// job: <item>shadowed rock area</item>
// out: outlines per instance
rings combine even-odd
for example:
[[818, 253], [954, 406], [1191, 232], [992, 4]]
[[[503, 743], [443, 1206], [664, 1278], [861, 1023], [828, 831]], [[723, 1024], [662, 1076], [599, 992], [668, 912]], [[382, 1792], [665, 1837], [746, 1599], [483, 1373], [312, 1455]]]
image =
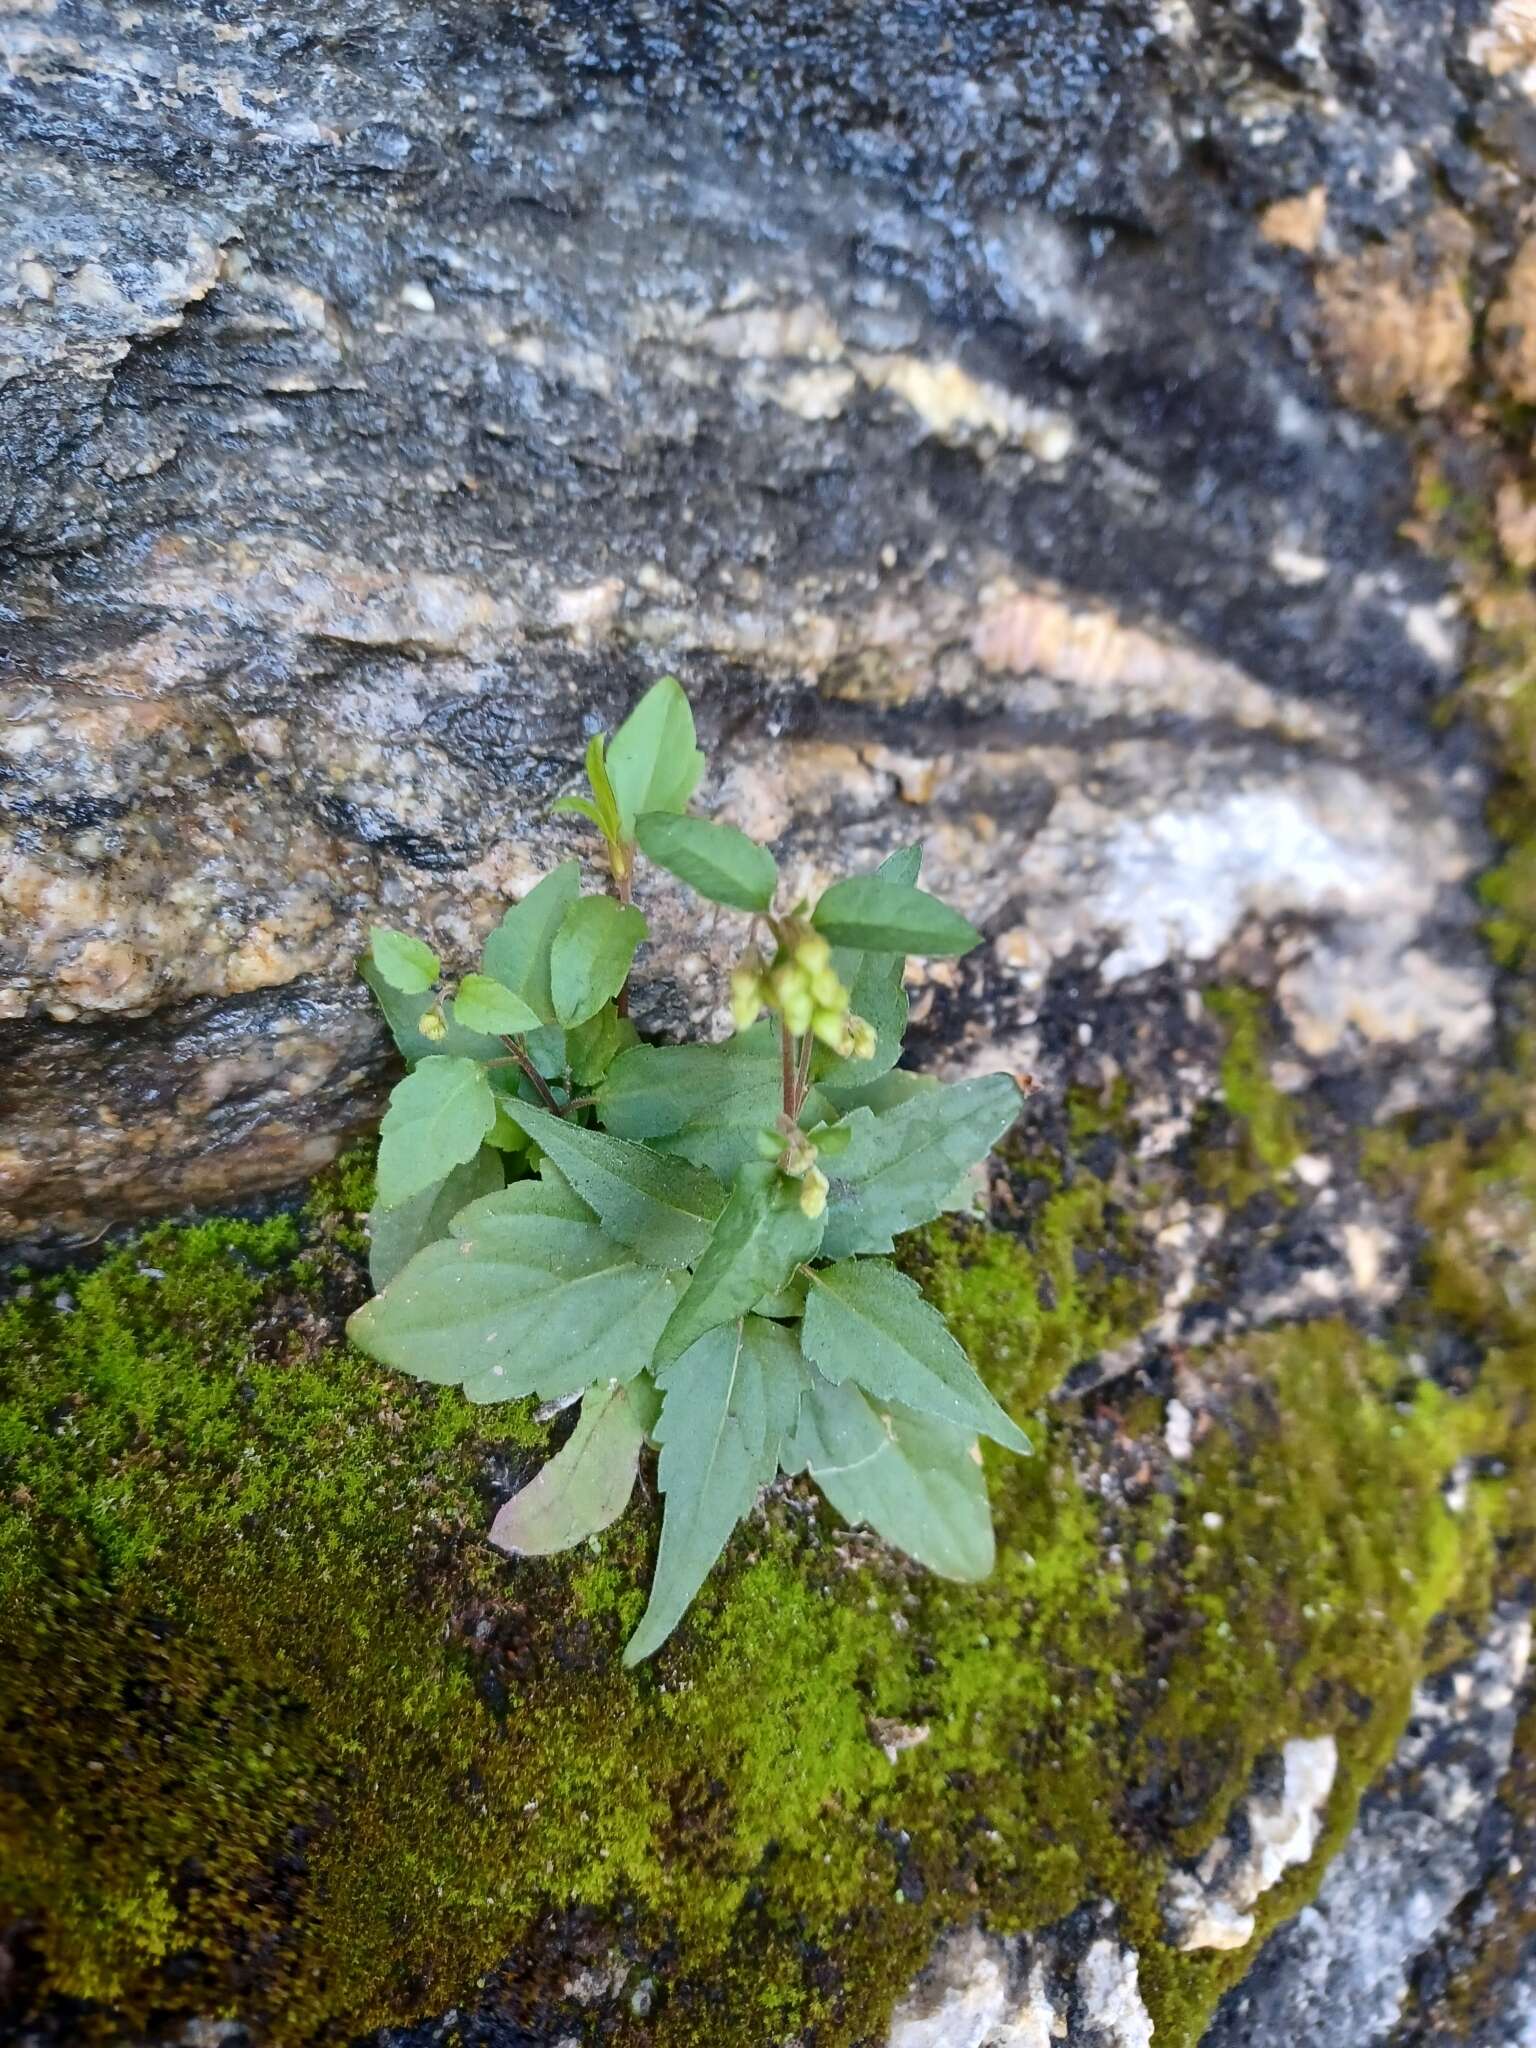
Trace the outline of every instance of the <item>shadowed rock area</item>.
[[[376, 2048], [1195, 2048], [1499, 2048], [1536, 2039], [1532, 1712], [1536, 918], [1535, 17], [1527, 0], [948, 0], [883, 9], [547, 0], [532, 5], [0, 2], [0, 1239], [44, 1268], [124, 1239], [97, 1271], [17, 1279], [0, 1355], [0, 1795], [0, 2039], [258, 2048], [365, 2039]], [[916, 1063], [1030, 1071], [1039, 1086], [991, 1181], [991, 1226], [928, 1233], [909, 1262], [1043, 1450], [999, 1485], [1000, 1577], [966, 1592], [923, 1578], [780, 1483], [656, 1673], [619, 1679], [614, 1659], [651, 1524], [634, 1510], [598, 1555], [511, 1568], [482, 1542], [488, 1512], [554, 1439], [365, 1369], [339, 1333], [362, 1288], [367, 1161], [296, 1197], [376, 1117], [396, 1068], [352, 965], [374, 919], [419, 931], [461, 969], [505, 906], [585, 838], [549, 804], [577, 784], [584, 744], [664, 671], [685, 682], [711, 763], [703, 801], [765, 840], [797, 888], [923, 839], [926, 877], [986, 934], [967, 960], [913, 970]], [[720, 1033], [739, 919], [700, 935], [680, 890], [642, 875], [641, 1025]], [[248, 1220], [126, 1233], [233, 1208]]]

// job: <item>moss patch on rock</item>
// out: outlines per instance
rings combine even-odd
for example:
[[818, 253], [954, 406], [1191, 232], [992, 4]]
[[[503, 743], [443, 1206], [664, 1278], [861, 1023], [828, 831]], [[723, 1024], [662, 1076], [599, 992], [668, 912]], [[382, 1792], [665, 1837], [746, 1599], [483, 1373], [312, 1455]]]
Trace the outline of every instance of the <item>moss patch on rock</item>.
[[[663, 2044], [773, 2041], [814, 2023], [819, 2047], [879, 2038], [887, 2011], [943, 1926], [976, 1917], [1020, 1931], [1107, 1897], [1136, 1948], [1160, 2043], [1190, 2042], [1244, 1958], [1179, 1956], [1165, 1946], [1159, 1901], [1169, 1868], [1215, 1835], [1259, 1756], [1289, 1734], [1334, 1731], [1343, 1757], [1334, 1832], [1395, 1740], [1438, 1613], [1482, 1607], [1508, 1486], [1491, 1476], [1457, 1517], [1439, 1491], [1460, 1458], [1498, 1458], [1514, 1400], [1438, 1386], [1338, 1323], [1320, 1323], [1197, 1356], [1203, 1430], [1187, 1465], [1167, 1457], [1154, 1395], [1047, 1400], [1075, 1362], [1130, 1335], [1152, 1307], [1137, 1275], [1136, 1225], [1092, 1174], [1016, 1160], [1020, 1235], [957, 1224], [925, 1233], [910, 1259], [1003, 1400], [1032, 1420], [1038, 1455], [993, 1465], [1001, 1564], [985, 1586], [945, 1585], [837, 1525], [808, 1489], [782, 1488], [743, 1532], [673, 1646], [633, 1677], [616, 1654], [643, 1601], [656, 1517], [642, 1507], [568, 1559], [512, 1565], [483, 1542], [492, 1501], [530, 1470], [548, 1435], [521, 1406], [487, 1410], [384, 1373], [334, 1340], [365, 1284], [358, 1256], [367, 1167], [354, 1161], [298, 1219], [155, 1230], [88, 1275], [33, 1282], [0, 1318], [0, 1752], [0, 1917], [20, 1923], [27, 1995], [81, 1998], [122, 2015], [241, 2012], [284, 2041], [345, 2034], [461, 2002], [510, 1955], [500, 1994], [528, 2014], [556, 2007], [579, 1958], [630, 1971], [636, 2037]], [[1294, 1904], [1318, 1864], [1264, 1902], [1270, 1916]]]
[[1199, 1176], [1208, 1189], [1236, 1208], [1263, 1191], [1284, 1190], [1289, 1170], [1306, 1147], [1296, 1106], [1277, 1086], [1271, 1074], [1268, 1002], [1259, 991], [1237, 985], [1207, 989], [1203, 1005], [1224, 1031], [1225, 1042], [1220, 1067], [1221, 1105], [1211, 1104], [1200, 1134]]

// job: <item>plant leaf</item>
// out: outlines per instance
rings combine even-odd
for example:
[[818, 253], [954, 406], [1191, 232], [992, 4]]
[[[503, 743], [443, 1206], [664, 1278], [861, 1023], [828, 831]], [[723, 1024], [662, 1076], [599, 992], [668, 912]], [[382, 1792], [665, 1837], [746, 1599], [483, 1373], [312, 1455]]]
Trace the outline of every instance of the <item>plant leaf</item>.
[[638, 817], [635, 834], [645, 855], [709, 900], [746, 911], [770, 911], [778, 879], [778, 869], [769, 851], [732, 825], [655, 810]]
[[753, 1305], [753, 1312], [760, 1317], [795, 1321], [804, 1315], [808, 1278], [804, 1272], [795, 1272], [780, 1289], [765, 1295]]
[[659, 1341], [654, 1358], [658, 1373], [712, 1328], [740, 1319], [764, 1296], [778, 1292], [799, 1264], [814, 1257], [821, 1239], [824, 1218], [808, 1219], [800, 1210], [798, 1185], [787, 1181], [773, 1164], [754, 1162], [741, 1168], [707, 1245]]
[[803, 1357], [797, 1334], [753, 1313], [743, 1320], [743, 1341], [763, 1377], [767, 1420], [759, 1482], [765, 1484], [775, 1476], [783, 1446], [792, 1439], [798, 1424], [802, 1396], [812, 1370]]
[[521, 1152], [526, 1150], [527, 1142], [526, 1133], [509, 1117], [503, 1104], [498, 1100], [495, 1120], [486, 1142], [501, 1152]]
[[856, 1252], [890, 1252], [896, 1235], [947, 1210], [964, 1174], [987, 1155], [1018, 1118], [1021, 1092], [1010, 1076], [998, 1074], [924, 1091], [879, 1116], [866, 1107], [853, 1112], [844, 1127], [853, 1133], [847, 1150], [828, 1167], [832, 1180], [823, 1255], [835, 1260]]
[[664, 1403], [654, 1433], [661, 1447], [658, 1475], [665, 1502], [662, 1536], [647, 1610], [623, 1654], [628, 1667], [651, 1655], [673, 1630], [719, 1556], [735, 1526], [774, 1471], [784, 1430], [793, 1428], [799, 1390], [791, 1338], [773, 1326], [750, 1318], [707, 1334], [662, 1373]]
[[853, 877], [834, 884], [822, 895], [812, 914], [812, 923], [831, 943], [870, 951], [931, 956], [962, 956], [980, 942], [981, 935], [965, 918], [928, 892], [875, 875]]
[[1029, 1452], [1029, 1441], [996, 1403], [944, 1322], [908, 1277], [882, 1259], [852, 1259], [812, 1272], [800, 1338], [804, 1352], [834, 1384], [851, 1379], [881, 1402], [894, 1401], [970, 1431], [977, 1431], [1018, 1452]]
[[556, 933], [580, 894], [580, 866], [574, 858], [559, 865], [505, 913], [499, 926], [487, 939], [482, 958], [483, 971], [522, 998], [546, 1025], [555, 1021], [550, 976], [550, 954]]
[[834, 1509], [851, 1525], [866, 1524], [887, 1542], [941, 1576], [970, 1583], [987, 1577], [995, 1561], [995, 1542], [985, 1479], [976, 1438], [966, 1432], [893, 1403], [878, 1405], [851, 1381], [836, 1386], [814, 1370], [802, 1397], [798, 1428], [785, 1460], [785, 1470], [806, 1469]]
[[406, 995], [420, 994], [434, 987], [440, 972], [440, 964], [437, 954], [419, 938], [375, 924], [370, 930], [370, 954], [381, 976], [391, 987]]
[[685, 1162], [562, 1120], [546, 1111], [520, 1103], [508, 1104], [511, 1113], [597, 1215], [605, 1231], [661, 1267], [692, 1265], [702, 1256], [727, 1193], [712, 1176]]
[[380, 1208], [392, 1208], [427, 1188], [473, 1157], [496, 1121], [496, 1103], [485, 1069], [473, 1059], [437, 1055], [423, 1059], [394, 1089], [381, 1128], [377, 1172], [377, 1198]]
[[570, 814], [581, 815], [601, 831], [603, 827], [602, 818], [595, 804], [589, 799], [577, 794], [569, 794], [559, 798], [551, 806], [551, 815]]
[[449, 1016], [445, 1035], [439, 1039], [428, 1039], [419, 1028], [421, 1018], [435, 1007], [435, 998], [429, 991], [411, 996], [400, 992], [385, 980], [370, 957], [366, 956], [359, 963], [360, 974], [371, 990], [403, 1057], [411, 1066], [428, 1057], [455, 1056], [485, 1061], [503, 1056], [505, 1049], [497, 1038], [465, 1030]]
[[572, 1080], [584, 1088], [591, 1087], [600, 1081], [619, 1052], [637, 1042], [637, 1032], [628, 1018], [620, 1017], [614, 1004], [610, 1002], [584, 1023], [567, 1033], [566, 1054]]
[[[758, 1160], [757, 1135], [780, 1114], [782, 1087], [776, 1024], [767, 1020], [720, 1044], [636, 1047], [616, 1058], [598, 1092], [600, 1118], [606, 1129], [625, 1138], [648, 1141], [658, 1150], [702, 1166], [723, 1183], [729, 1183], [743, 1164]], [[802, 1108], [802, 1127], [838, 1113], [818, 1090], [812, 1091]]]
[[[850, 1010], [872, 1026], [876, 1035], [876, 1052], [867, 1060], [838, 1055], [825, 1045], [817, 1045], [811, 1073], [819, 1080], [842, 1087], [867, 1084], [893, 1068], [899, 1058], [909, 1019], [909, 1001], [904, 985], [905, 955], [886, 952], [859, 952], [840, 948], [835, 955], [833, 965], [850, 992]], [[906, 887], [916, 883], [921, 865], [921, 844], [913, 844], [888, 856], [875, 871], [877, 877]]]
[[623, 836], [618, 806], [606, 769], [604, 757], [604, 736], [599, 733], [592, 735], [586, 750], [585, 766], [595, 803], [600, 831], [610, 843], [618, 843]]
[[837, 1111], [845, 1116], [857, 1108], [866, 1107], [880, 1115], [922, 1093], [936, 1089], [941, 1085], [934, 1076], [897, 1069], [863, 1085], [847, 1086], [829, 1081], [824, 1086], [823, 1093]]
[[766, 1021], [722, 1043], [673, 1046], [636, 1046], [617, 1057], [599, 1089], [599, 1113], [606, 1130], [630, 1140], [654, 1140], [729, 1124], [751, 1132], [774, 1121], [782, 1104], [777, 1029]]
[[541, 1028], [541, 1018], [524, 999], [490, 976], [473, 973], [465, 976], [459, 985], [453, 1004], [454, 1021], [472, 1032], [500, 1035], [520, 1034]]
[[453, 1218], [451, 1239], [426, 1246], [379, 1294], [351, 1317], [347, 1332], [359, 1347], [387, 1366], [438, 1384], [461, 1384], [471, 1401], [489, 1402], [529, 1395], [553, 1399], [610, 1378], [626, 1381], [645, 1368], [678, 1294], [678, 1280], [610, 1240], [585, 1204], [565, 1188], [524, 1180], [471, 1205]]
[[489, 1528], [489, 1541], [510, 1555], [548, 1555], [569, 1548], [610, 1526], [627, 1508], [637, 1476], [639, 1454], [646, 1441], [647, 1426], [631, 1395], [645, 1383], [640, 1378], [626, 1386], [616, 1381], [587, 1390], [571, 1437], [530, 1483], [502, 1505]]
[[447, 1236], [452, 1217], [471, 1202], [503, 1188], [504, 1172], [499, 1153], [484, 1144], [471, 1160], [453, 1168], [446, 1176], [391, 1209], [377, 1209], [369, 1216], [369, 1273], [375, 1289], [383, 1289], [420, 1249]]
[[923, 851], [921, 842], [915, 842], [894, 851], [880, 862], [874, 871], [876, 876], [901, 886], [911, 887], [916, 885], [920, 875]]
[[625, 840], [634, 837], [637, 816], [648, 811], [683, 812], [704, 771], [704, 758], [697, 745], [690, 704], [675, 677], [663, 677], [647, 691], [615, 733], [607, 748], [606, 765]]
[[566, 1071], [567, 1060], [566, 1055], [567, 1035], [558, 1025], [548, 1025], [528, 1034], [524, 1042], [524, 1048], [539, 1074], [547, 1079], [562, 1079]]
[[551, 992], [557, 1020], [568, 1029], [584, 1023], [617, 995], [629, 972], [636, 949], [647, 933], [644, 915], [604, 894], [581, 898], [570, 907], [553, 940], [550, 965]]

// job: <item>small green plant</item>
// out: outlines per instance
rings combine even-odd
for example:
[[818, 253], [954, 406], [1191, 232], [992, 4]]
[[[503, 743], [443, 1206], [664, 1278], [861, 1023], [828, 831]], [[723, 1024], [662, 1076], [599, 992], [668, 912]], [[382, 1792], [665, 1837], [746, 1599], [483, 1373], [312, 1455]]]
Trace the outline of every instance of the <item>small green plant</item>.
[[[905, 955], [963, 955], [980, 935], [918, 883], [919, 847], [782, 910], [774, 857], [736, 828], [687, 813], [704, 766], [684, 692], [671, 677], [651, 688], [605, 748], [601, 735], [587, 749], [589, 795], [560, 799], [601, 832], [614, 893], [582, 894], [579, 863], [566, 860], [509, 910], [450, 999], [430, 947], [380, 927], [361, 966], [409, 1066], [382, 1121], [370, 1262], [377, 1295], [348, 1324], [354, 1342], [384, 1364], [488, 1402], [527, 1396], [582, 1409], [566, 1444], [496, 1516], [491, 1539], [512, 1554], [550, 1554], [606, 1529], [627, 1507], [645, 1445], [657, 1446], [665, 1513], [649, 1606], [624, 1655], [630, 1665], [651, 1654], [676, 1626], [739, 1521], [775, 1473], [809, 1473], [834, 1507], [940, 1574], [969, 1581], [990, 1572], [994, 1539], [977, 1435], [1023, 1453], [1029, 1443], [989, 1394], [940, 1315], [887, 1257], [898, 1233], [972, 1201], [975, 1171], [1018, 1114], [1018, 1085], [1004, 1073], [946, 1086], [897, 1068], [906, 1023]], [[648, 927], [630, 899], [639, 855], [752, 922], [729, 982], [735, 1035], [719, 1044], [643, 1045], [628, 1017], [628, 974]]]

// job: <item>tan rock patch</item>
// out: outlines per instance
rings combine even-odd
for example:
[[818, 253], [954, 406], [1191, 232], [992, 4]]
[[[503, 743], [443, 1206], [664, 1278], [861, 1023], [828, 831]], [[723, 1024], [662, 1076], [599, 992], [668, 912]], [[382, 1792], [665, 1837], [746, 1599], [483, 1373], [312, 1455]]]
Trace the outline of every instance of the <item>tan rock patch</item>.
[[1259, 230], [1262, 237], [1271, 244], [1288, 247], [1308, 256], [1316, 254], [1326, 226], [1327, 206], [1326, 188], [1320, 184], [1306, 192], [1274, 202], [1260, 214]]
[[1363, 250], [1320, 271], [1317, 286], [1326, 346], [1342, 397], [1350, 404], [1368, 412], [1391, 412], [1405, 402], [1426, 413], [1442, 407], [1465, 377], [1471, 362], [1473, 323], [1464, 288], [1472, 241], [1467, 223], [1451, 209], [1441, 209], [1412, 232]]
[[1524, 570], [1536, 569], [1536, 504], [1521, 484], [1510, 479], [1499, 487], [1495, 503], [1495, 523], [1502, 552], [1512, 566]]
[[1512, 396], [1524, 403], [1536, 402], [1536, 235], [1527, 238], [1512, 260], [1501, 295], [1490, 308], [1488, 326], [1493, 369]]
[[1536, 0], [1496, 0], [1486, 25], [1469, 38], [1468, 53], [1473, 62], [1480, 64], [1496, 77], [1536, 67]]

